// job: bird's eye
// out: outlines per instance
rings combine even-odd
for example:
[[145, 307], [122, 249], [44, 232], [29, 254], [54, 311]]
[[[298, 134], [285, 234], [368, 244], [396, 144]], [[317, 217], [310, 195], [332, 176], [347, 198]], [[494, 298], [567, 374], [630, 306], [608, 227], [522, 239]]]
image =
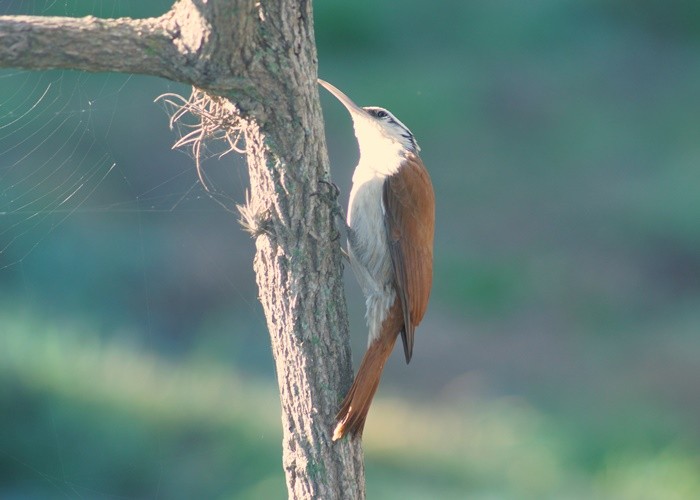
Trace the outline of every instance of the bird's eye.
[[376, 116], [379, 118], [383, 118], [388, 116], [388, 114], [386, 111], [382, 110], [378, 110], [377, 112], [376, 110]]

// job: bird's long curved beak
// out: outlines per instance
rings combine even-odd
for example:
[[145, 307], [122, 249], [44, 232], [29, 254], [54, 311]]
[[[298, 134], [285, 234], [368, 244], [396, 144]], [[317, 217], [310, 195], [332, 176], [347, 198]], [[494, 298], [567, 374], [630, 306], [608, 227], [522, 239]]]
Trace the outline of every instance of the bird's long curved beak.
[[342, 92], [334, 86], [327, 82], [319, 78], [318, 83], [328, 90], [332, 94], [345, 106], [352, 115], [359, 114], [357, 115], [365, 116], [368, 114], [364, 109], [357, 105], [348, 97]]

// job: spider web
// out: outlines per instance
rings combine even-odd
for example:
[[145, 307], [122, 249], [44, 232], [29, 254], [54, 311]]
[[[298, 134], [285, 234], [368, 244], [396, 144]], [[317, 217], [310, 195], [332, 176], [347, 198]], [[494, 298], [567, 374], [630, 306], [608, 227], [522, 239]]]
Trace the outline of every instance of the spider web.
[[[238, 227], [237, 218], [227, 211], [242, 201], [248, 183], [242, 159], [230, 154], [222, 158], [226, 145], [204, 144], [199, 155], [208, 190], [201, 185], [191, 151], [171, 149], [182, 131], [168, 129], [169, 109], [155, 97], [168, 93], [189, 94], [191, 88], [156, 78], [114, 74], [95, 75], [69, 71], [35, 72], [9, 69], [0, 71], [0, 351], [0, 374], [12, 360], [18, 367], [32, 358], [11, 358], [23, 349], [42, 349], [53, 342], [48, 325], [61, 323], [97, 331], [93, 335], [108, 344], [124, 334], [137, 347], [178, 361], [197, 347], [192, 335], [235, 320], [239, 332], [223, 331], [230, 340], [211, 339], [222, 344], [221, 357], [238, 358], [244, 364], [265, 363], [255, 371], [272, 373], [263, 321], [256, 302], [251, 266], [252, 246]], [[50, 409], [51, 430], [44, 446], [45, 460], [8, 443], [14, 430], [0, 431], [0, 476], [9, 461], [11, 475], [19, 474], [45, 486], [35, 494], [19, 489], [18, 496], [41, 497], [47, 492], [57, 497], [80, 498], [110, 497], [116, 494], [109, 485], [80, 477], [81, 470], [72, 464], [83, 451], [76, 451], [59, 410]], [[173, 2], [132, 0], [48, 1], [13, 1], [0, 3], [0, 15], [49, 15], [115, 17], [144, 17], [162, 14]], [[26, 322], [22, 335], [4, 337], [12, 321]], [[231, 354], [231, 346], [243, 341], [248, 345], [247, 353]], [[156, 449], [153, 468], [170, 459]], [[26, 342], [16, 350], [9, 349], [15, 341]], [[151, 496], [163, 496], [158, 485]], [[12, 491], [0, 488], [0, 496]], [[161, 481], [168, 482], [166, 471]]]
[[[225, 179], [205, 191], [193, 174], [191, 154], [187, 159], [179, 158], [170, 166], [155, 165], [154, 170], [163, 177], [141, 173], [134, 181], [133, 163], [125, 164], [115, 142], [113, 123], [118, 113], [141, 114], [137, 106], [125, 106], [123, 96], [129, 94], [133, 76], [109, 75], [100, 78], [68, 72], [34, 73], [33, 72], [0, 72], [0, 87], [5, 95], [0, 104], [0, 271], [22, 263], [59, 227], [76, 214], [107, 212], [169, 212], [206, 209], [208, 203], [191, 203], [213, 197], [232, 209], [235, 197], [224, 192], [218, 186], [232, 180], [239, 189], [244, 181], [237, 168], [237, 177]], [[225, 175], [222, 163], [209, 162], [212, 177]], [[219, 150], [201, 152], [205, 161], [221, 159]], [[133, 142], [127, 131], [116, 131], [127, 142]], [[165, 136], [167, 117], [163, 117], [161, 136]], [[152, 105], [154, 112], [160, 105]]]
[[[145, 210], [158, 211], [173, 211], [189, 200], [213, 196], [233, 208], [234, 200], [216, 186], [208, 193], [192, 177], [189, 161], [179, 158], [172, 169], [156, 168], [161, 175], [159, 183], [133, 185], [133, 174], [114, 151], [122, 146], [115, 139], [112, 126], [119, 113], [132, 113], [138, 121], [145, 112], [165, 107], [161, 103], [145, 111], [146, 102], [136, 103], [128, 98], [133, 90], [141, 90], [142, 84], [132, 85], [132, 77], [123, 75], [91, 75], [69, 72], [32, 72], [5, 70], [0, 72], [0, 218], [0, 269], [6, 269], [24, 261], [54, 230], [78, 212]], [[135, 14], [156, 15], [164, 11], [172, 2], [149, 2], [150, 8], [133, 9], [141, 2], [106, 0], [90, 2], [48, 0], [41, 2], [7, 2], [0, 6], [0, 14], [68, 15], [73, 16], [89, 14], [104, 17], [116, 17]], [[120, 182], [126, 185], [127, 198], [108, 200], [112, 186]], [[188, 94], [186, 87], [167, 83], [154, 92], [177, 90]], [[243, 185], [240, 176], [234, 180], [237, 187]], [[124, 134], [125, 143], [135, 139]], [[217, 157], [204, 151], [204, 158]], [[232, 180], [223, 179], [224, 185]]]

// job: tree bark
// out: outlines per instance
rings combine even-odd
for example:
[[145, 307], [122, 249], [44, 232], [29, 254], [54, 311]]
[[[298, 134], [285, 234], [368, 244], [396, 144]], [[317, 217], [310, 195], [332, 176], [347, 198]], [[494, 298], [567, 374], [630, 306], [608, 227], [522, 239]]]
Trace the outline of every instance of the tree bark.
[[90, 71], [115, 71], [155, 75], [196, 86], [221, 103], [231, 114], [231, 121], [246, 138], [245, 152], [250, 173], [251, 196], [245, 211], [255, 237], [256, 251], [254, 267], [271, 338], [280, 392], [283, 432], [283, 462], [290, 498], [364, 498], [364, 475], [360, 439], [331, 440], [335, 411], [352, 378], [347, 318], [341, 275], [342, 264], [331, 204], [320, 194], [327, 189], [321, 181], [329, 180], [329, 167], [316, 80], [317, 62], [311, 1], [297, 0], [258, 2], [251, 0], [180, 0], [162, 17], [144, 20], [15, 16], [0, 16], [0, 66], [36, 69], [60, 68]]

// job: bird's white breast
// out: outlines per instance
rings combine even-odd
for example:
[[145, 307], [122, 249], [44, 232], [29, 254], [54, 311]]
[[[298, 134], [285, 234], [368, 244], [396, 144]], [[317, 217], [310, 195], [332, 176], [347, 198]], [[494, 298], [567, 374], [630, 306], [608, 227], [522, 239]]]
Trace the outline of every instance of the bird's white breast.
[[378, 337], [382, 323], [395, 299], [395, 293], [393, 285], [393, 271], [384, 222], [383, 185], [387, 176], [373, 169], [367, 168], [360, 163], [356, 169], [353, 179], [353, 185], [350, 197], [348, 215], [348, 224], [352, 231], [348, 246], [351, 264], [366, 298], [367, 320], [369, 331], [369, 343]]
[[351, 250], [357, 263], [367, 271], [367, 276], [359, 276], [364, 293], [373, 292], [391, 278], [391, 263], [388, 251], [388, 246], [384, 223], [384, 210], [382, 200], [382, 196], [384, 177], [375, 176], [358, 183], [353, 183], [348, 214], [348, 224], [352, 230], [351, 243]]

